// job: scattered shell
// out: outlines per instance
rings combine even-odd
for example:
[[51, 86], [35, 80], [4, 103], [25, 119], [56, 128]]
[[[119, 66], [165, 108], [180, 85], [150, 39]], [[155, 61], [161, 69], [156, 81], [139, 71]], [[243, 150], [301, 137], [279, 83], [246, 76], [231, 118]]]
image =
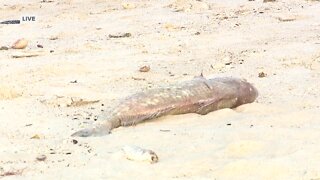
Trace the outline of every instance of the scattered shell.
[[267, 75], [267, 74], [263, 72], [259, 72], [258, 77], [261, 78], [268, 76]]
[[0, 50], [7, 50], [10, 49], [6, 46], [2, 46], [1, 45]]
[[140, 67], [139, 71], [142, 72], [149, 72], [150, 70], [150, 66], [143, 66], [141, 67]]
[[132, 36], [131, 33], [118, 33], [116, 34], [109, 34], [109, 38], [122, 38], [131, 37]]
[[122, 7], [125, 9], [132, 9], [136, 8], [135, 4], [131, 3], [122, 3]]
[[57, 36], [53, 36], [48, 39], [50, 40], [57, 40], [59, 38]]
[[147, 79], [138, 77], [132, 77], [133, 80], [136, 80], [141, 81], [139, 80], [144, 81]]
[[25, 39], [23, 38], [18, 40], [12, 45], [13, 50], [14, 49], [23, 49], [27, 47], [28, 43], [29, 42]]
[[40, 136], [37, 134], [36, 134], [32, 136], [31, 139], [40, 139]]
[[38, 155], [36, 158], [37, 161], [45, 161], [47, 157], [48, 156], [41, 154], [43, 155]]
[[25, 168], [23, 169], [14, 169], [7, 171], [3, 171], [5, 170], [0, 169], [1, 170], [0, 173], [0, 178], [7, 176], [9, 176], [22, 175], [23, 172]]
[[124, 146], [122, 149], [124, 155], [128, 160], [139, 161], [145, 161], [150, 163], [154, 163], [158, 162], [158, 156], [151, 150], [144, 149], [137, 146]]

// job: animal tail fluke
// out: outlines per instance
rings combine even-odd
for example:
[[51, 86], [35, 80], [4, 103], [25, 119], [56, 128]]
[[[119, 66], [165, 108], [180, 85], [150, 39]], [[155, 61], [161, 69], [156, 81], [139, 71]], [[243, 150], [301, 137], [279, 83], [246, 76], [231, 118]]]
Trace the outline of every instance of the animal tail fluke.
[[99, 136], [103, 136], [109, 134], [110, 134], [111, 130], [107, 128], [104, 126], [95, 126], [97, 127], [83, 129], [76, 132], [71, 135], [73, 137], [77, 136], [78, 137], [82, 137]]
[[110, 134], [112, 129], [116, 128], [120, 126], [120, 121], [117, 119], [114, 119], [110, 120], [105, 120], [104, 122], [97, 124], [92, 128], [88, 128], [80, 130], [72, 134], [71, 136], [85, 137], [96, 136], [102, 136]]

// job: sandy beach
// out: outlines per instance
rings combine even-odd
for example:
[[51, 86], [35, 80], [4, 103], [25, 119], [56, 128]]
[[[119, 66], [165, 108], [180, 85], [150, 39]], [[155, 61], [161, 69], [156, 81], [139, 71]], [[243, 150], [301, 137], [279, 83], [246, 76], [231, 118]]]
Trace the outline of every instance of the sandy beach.
[[[29, 43], [25, 49], [0, 50], [0, 179], [161, 179], [272, 180], [320, 180], [320, 1], [297, 0], [268, 2], [260, 0], [134, 0], [130, 1], [110, 0], [30, 0], [26, 1], [12, 0], [0, 0], [0, 22], [30, 16], [35, 17], [35, 21], [23, 21], [19, 24], [0, 24], [0, 46], [10, 47], [17, 39], [25, 38]], [[130, 127], [115, 128], [108, 136], [82, 138], [69, 136], [76, 131], [91, 126], [97, 121], [103, 121], [98, 115], [107, 113], [123, 98], [134, 93], [192, 79], [202, 73], [208, 78], [226, 76], [246, 79], [258, 89], [260, 95], [254, 103], [242, 105], [234, 109], [224, 109], [212, 112], [206, 115], [190, 114], [166, 116]], [[120, 149], [127, 145], [133, 145], [153, 150], [159, 156], [159, 161], [153, 164], [127, 160]], [[141, 66], [150, 66], [150, 72], [139, 72]]]

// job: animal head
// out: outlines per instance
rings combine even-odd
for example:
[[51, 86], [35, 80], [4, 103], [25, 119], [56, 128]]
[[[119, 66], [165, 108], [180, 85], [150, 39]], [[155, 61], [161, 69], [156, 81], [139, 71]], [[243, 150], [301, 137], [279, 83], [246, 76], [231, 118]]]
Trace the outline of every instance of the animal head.
[[251, 84], [244, 79], [230, 78], [215, 78], [213, 79], [208, 80], [210, 81], [206, 81], [207, 86], [210, 87], [216, 94], [215, 89], [226, 88], [221, 93], [231, 94], [229, 95], [237, 97], [234, 99], [234, 107], [242, 104], [251, 103], [255, 101], [255, 100], [258, 96], [258, 92], [256, 88]]
[[251, 84], [244, 79], [238, 79], [231, 83], [235, 83], [237, 88], [237, 97], [238, 95], [237, 103], [235, 104], [239, 105], [243, 104], [250, 103], [254, 102], [258, 96], [258, 90]]

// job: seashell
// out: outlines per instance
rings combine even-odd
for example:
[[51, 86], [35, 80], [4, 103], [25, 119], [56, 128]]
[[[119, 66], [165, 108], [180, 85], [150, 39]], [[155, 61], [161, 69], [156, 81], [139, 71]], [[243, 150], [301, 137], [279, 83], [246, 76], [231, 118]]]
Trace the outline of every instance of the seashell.
[[143, 66], [139, 68], [139, 71], [142, 72], [146, 72], [150, 71], [150, 66]]
[[17, 40], [11, 47], [11, 48], [16, 49], [23, 49], [27, 47], [28, 43], [29, 42], [25, 39], [24, 38]]
[[47, 156], [43, 154], [39, 155], [36, 157], [37, 162], [38, 161], [45, 161], [47, 158]]
[[151, 163], [151, 164], [154, 163], [158, 162], [158, 156], [151, 150], [141, 148], [137, 146], [129, 145], [131, 146], [124, 146], [122, 149], [124, 155], [128, 160], [137, 161], [145, 161]]

